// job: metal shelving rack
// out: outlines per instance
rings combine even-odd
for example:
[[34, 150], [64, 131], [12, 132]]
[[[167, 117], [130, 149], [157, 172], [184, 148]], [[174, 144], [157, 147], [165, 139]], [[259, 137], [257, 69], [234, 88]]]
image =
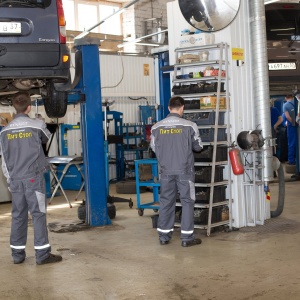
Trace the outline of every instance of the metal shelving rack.
[[[209, 45], [175, 49], [176, 59], [176, 63], [174, 66], [174, 75], [173, 84], [208, 82], [217, 82], [217, 91], [215, 92], [198, 93], [190, 94], [175, 94], [186, 99], [198, 99], [200, 103], [199, 97], [214, 96], [217, 98], [216, 103], [216, 107], [213, 109], [185, 109], [185, 113], [211, 112], [215, 113], [215, 121], [213, 125], [199, 125], [198, 129], [209, 129], [214, 130], [213, 141], [207, 142], [203, 142], [203, 145], [210, 145], [213, 147], [212, 160], [211, 162], [195, 162], [195, 166], [206, 166], [211, 167], [211, 178], [210, 183], [199, 183], [195, 182], [195, 187], [206, 187], [210, 188], [209, 203], [203, 204], [195, 203], [195, 208], [208, 209], [208, 222], [204, 225], [194, 225], [195, 228], [203, 229], [207, 230], [207, 235], [209, 236], [213, 227], [225, 225], [232, 227], [232, 218], [231, 209], [232, 205], [231, 190], [231, 171], [229, 158], [225, 161], [216, 161], [216, 155], [217, 147], [221, 145], [229, 147], [230, 145], [230, 132], [229, 109], [228, 76], [228, 45], [224, 43]], [[178, 54], [189, 53], [193, 53], [205, 50], [206, 50], [212, 53], [212, 51], [217, 51], [218, 59], [214, 60], [188, 63], [178, 63]], [[177, 79], [177, 73], [180, 69], [181, 75], [185, 74], [185, 70], [197, 67], [204, 68], [208, 66], [218, 66], [219, 71], [217, 76], [208, 76], [197, 78]], [[229, 212], [229, 219], [212, 223], [213, 208], [219, 208], [228, 206]], [[228, 187], [227, 196], [228, 194], [228, 199], [214, 203], [214, 193], [215, 187], [225, 185]], [[223, 166], [221, 165], [227, 166], [227, 179], [220, 182], [215, 182], [215, 172], [216, 166]], [[226, 128], [227, 132], [227, 139], [222, 140], [218, 140], [218, 130], [221, 128]], [[226, 125], [219, 125], [219, 113], [224, 111], [227, 115]], [[226, 109], [220, 109], [220, 97], [226, 97]], [[221, 92], [221, 84], [223, 81], [226, 85], [226, 92]], [[225, 76], [223, 76], [221, 71], [224, 66], [225, 68]], [[176, 206], [181, 206], [181, 203], [176, 203]], [[181, 226], [177, 222], [175, 226]]]
[[126, 162], [125, 172], [127, 172], [130, 174], [134, 172], [134, 160], [139, 159], [143, 159], [144, 157], [144, 153], [149, 150], [148, 149], [147, 147], [140, 146], [141, 141], [146, 139], [145, 138], [145, 125], [142, 122], [138, 123], [127, 123], [123, 124], [122, 130], [123, 134], [123, 149], [124, 155]]

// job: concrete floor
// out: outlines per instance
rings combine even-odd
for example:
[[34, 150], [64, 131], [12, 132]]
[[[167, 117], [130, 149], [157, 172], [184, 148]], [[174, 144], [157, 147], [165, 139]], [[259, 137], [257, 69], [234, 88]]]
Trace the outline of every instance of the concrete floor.
[[[197, 235], [203, 239], [203, 245], [182, 249], [177, 228], [171, 243], [163, 247], [159, 244], [156, 230], [152, 228], [152, 210], [145, 210], [144, 216], [140, 217], [135, 208], [130, 209], [127, 203], [116, 203], [117, 215], [111, 226], [91, 228], [83, 231], [59, 233], [49, 232], [52, 252], [61, 254], [64, 258], [61, 263], [39, 266], [35, 264], [32, 226], [29, 227], [27, 258], [23, 264], [17, 266], [12, 263], [9, 245], [10, 223], [10, 203], [0, 204], [0, 247], [1, 251], [0, 292], [0, 299], [58, 299], [84, 300], [88, 299], [111, 300], [158, 299], [179, 300], [218, 300], [283, 299], [287, 300], [300, 299], [300, 280], [299, 265], [300, 259], [299, 182], [287, 182], [286, 187], [286, 199], [284, 211], [272, 226], [259, 226], [258, 230], [226, 232], [215, 232], [208, 238], [204, 231], [196, 230]], [[69, 224], [78, 222], [77, 215], [77, 203], [71, 210], [63, 197], [55, 197], [48, 209], [48, 221]], [[271, 184], [271, 191], [273, 207], [277, 204], [277, 184]], [[115, 186], [111, 185], [111, 195], [121, 196], [114, 193]], [[70, 199], [76, 193], [69, 191]], [[151, 194], [143, 194], [143, 197], [151, 197]], [[131, 195], [135, 205], [135, 195]], [[261, 229], [271, 227], [266, 231]]]

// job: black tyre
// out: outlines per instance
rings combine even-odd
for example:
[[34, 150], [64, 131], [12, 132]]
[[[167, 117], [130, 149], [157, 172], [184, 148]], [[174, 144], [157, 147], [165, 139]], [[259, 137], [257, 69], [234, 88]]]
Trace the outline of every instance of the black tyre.
[[65, 116], [67, 109], [67, 92], [55, 90], [54, 85], [53, 83], [49, 83], [46, 89], [47, 90], [46, 95], [44, 98], [44, 105], [46, 113], [49, 118], [61, 118]]
[[[116, 208], [114, 204], [107, 203], [107, 205], [108, 215], [110, 219], [114, 219], [116, 216]], [[86, 205], [80, 205], [78, 208], [78, 216], [79, 220], [85, 221], [86, 219]]]
[[296, 172], [296, 165], [292, 165], [286, 164], [285, 169], [286, 173], [289, 174], [295, 174]]
[[[116, 183], [116, 193], [123, 194], [136, 194], [136, 182], [134, 181], [130, 181], [130, 180], [128, 181], [121, 181]], [[147, 191], [147, 187], [141, 186], [140, 189], [140, 193], [143, 193]]]
[[144, 210], [142, 209], [138, 209], [138, 214], [139, 216], [143, 216], [144, 212]]
[[109, 204], [108, 202], [107, 207], [108, 211], [108, 215], [110, 219], [114, 219], [116, 216], [116, 208], [114, 204]]

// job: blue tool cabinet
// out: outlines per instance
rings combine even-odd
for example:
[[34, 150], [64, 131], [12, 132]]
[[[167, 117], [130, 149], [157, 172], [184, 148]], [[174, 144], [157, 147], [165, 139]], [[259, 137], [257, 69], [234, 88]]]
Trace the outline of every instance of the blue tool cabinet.
[[[142, 159], [138, 160], [135, 160], [135, 167], [136, 183], [136, 187], [137, 207], [139, 216], [143, 216], [144, 210], [145, 209], [152, 209], [156, 212], [159, 208], [159, 188], [160, 186], [158, 172], [158, 164], [157, 159]], [[139, 167], [140, 164], [151, 164], [152, 172], [152, 176], [151, 180], [143, 181], [140, 180]], [[148, 203], [141, 203], [140, 188], [142, 186], [144, 186], [152, 188], [153, 192], [153, 201]]]

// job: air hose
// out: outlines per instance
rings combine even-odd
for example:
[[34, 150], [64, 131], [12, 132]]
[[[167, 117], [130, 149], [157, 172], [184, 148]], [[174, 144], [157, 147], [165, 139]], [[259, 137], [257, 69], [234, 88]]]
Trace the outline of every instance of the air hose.
[[277, 207], [275, 211], [271, 211], [271, 218], [274, 218], [280, 216], [282, 212], [284, 207], [285, 189], [285, 183], [284, 172], [282, 164], [280, 163], [279, 167], [277, 171], [278, 171], [279, 189], [278, 198], [278, 202]]

